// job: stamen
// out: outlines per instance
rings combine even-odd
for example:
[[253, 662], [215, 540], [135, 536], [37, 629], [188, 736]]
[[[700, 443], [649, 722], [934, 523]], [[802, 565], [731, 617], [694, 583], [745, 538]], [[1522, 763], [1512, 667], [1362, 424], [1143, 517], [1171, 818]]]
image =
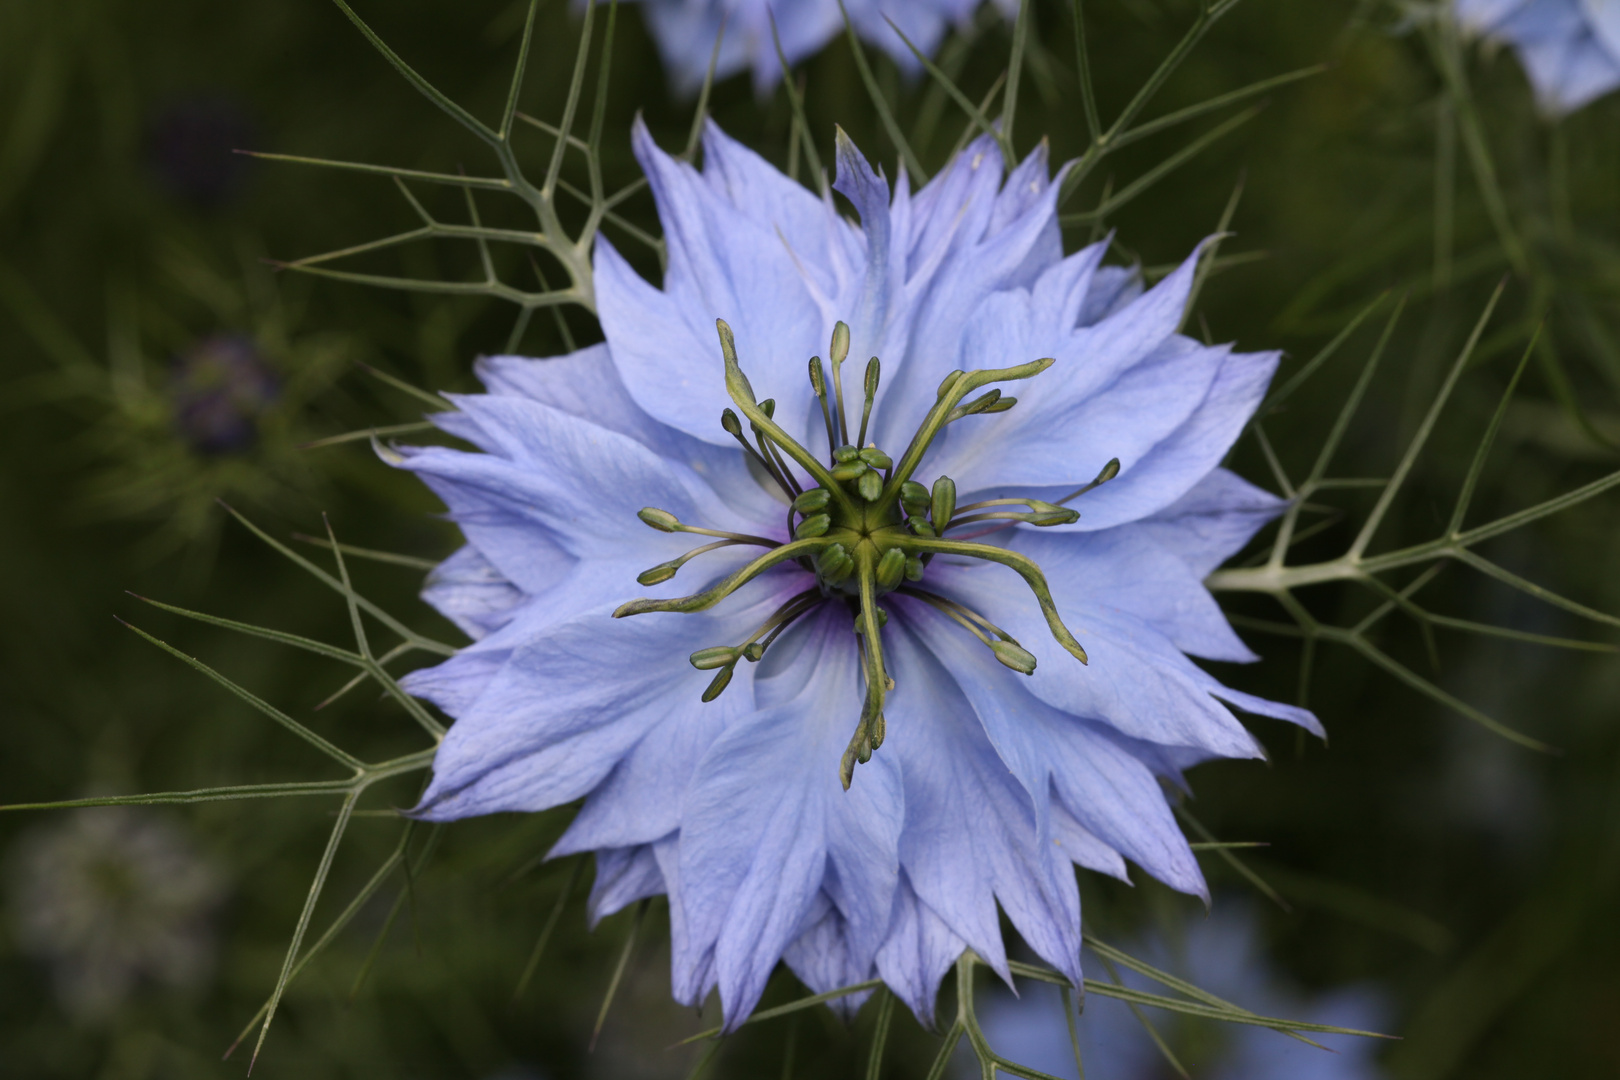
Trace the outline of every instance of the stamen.
[[750, 444], [742, 432], [741, 425], [735, 412], [729, 408], [722, 410], [721, 427], [734, 437], [746, 452], [790, 497], [785, 485], [773, 467], [773, 462], [767, 459]]
[[835, 325], [829, 351], [837, 413], [840, 443], [845, 444], [849, 443], [847, 419], [841, 384], [841, 366], [847, 357], [850, 343], [850, 333], [848, 325], [839, 320]]
[[717, 537], [744, 543], [774, 548], [782, 546], [778, 541], [758, 536], [722, 531], [687, 525], [679, 521], [673, 514], [656, 508], [645, 507], [636, 513], [644, 523], [658, 531], [669, 533], [680, 532]]
[[945, 421], [947, 425], [968, 416], [983, 413], [997, 413], [1007, 411], [1017, 403], [1017, 399], [1012, 397], [1003, 397], [1000, 389], [991, 391], [969, 403], [959, 406], [948, 415]]
[[1085, 651], [1063, 623], [1057, 612], [1044, 575], [1036, 563], [1019, 553], [989, 545], [966, 542], [961, 540], [914, 537], [899, 541], [897, 545], [909, 550], [938, 554], [952, 554], [974, 557], [1006, 566], [1020, 574], [1035, 596], [1053, 636], [1073, 655], [1084, 664], [1088, 662]]
[[[989, 648], [1002, 664], [1025, 675], [1033, 674], [1037, 660], [1009, 634], [972, 609], [958, 602], [932, 592], [908, 587], [900, 590], [903, 595], [913, 596], [929, 604], [959, 623]], [[996, 641], [986, 634], [986, 630], [995, 636]]]
[[[774, 444], [757, 424], [751, 425], [759, 446], [760, 452], [769, 458], [774, 467], [772, 471], [775, 478], [790, 498], [795, 497], [803, 490], [781, 456]], [[774, 398], [760, 403], [760, 407], [769, 418], [774, 418]]]
[[803, 556], [817, 553], [832, 545], [822, 538], [813, 538], [780, 545], [725, 578], [715, 586], [698, 594], [671, 600], [639, 599], [622, 604], [614, 613], [615, 619], [650, 612], [676, 612], [689, 613], [707, 610], [768, 569]]
[[1119, 459], [1116, 457], [1107, 462], [1094, 480], [1061, 499], [1057, 500], [1057, 505], [1061, 505], [1081, 496], [1109, 481], [1118, 475], [1121, 467]]
[[1045, 358], [1006, 369], [991, 369], [950, 373], [941, 384], [939, 398], [913, 437], [882, 494], [885, 499], [893, 498], [899, 485], [910, 479], [923, 455], [945, 425], [948, 416], [968, 393], [992, 382], [1030, 378], [1043, 372], [1056, 362], [1054, 358]]
[[821, 603], [823, 599], [818, 589], [812, 588], [797, 594], [782, 605], [739, 646], [718, 646], [698, 650], [689, 657], [691, 664], [699, 670], [720, 669], [700, 699], [706, 703], [715, 700], [729, 686], [737, 661], [745, 659], [752, 663], [760, 660], [768, 647], [795, 620]]
[[868, 362], [864, 378], [864, 398], [862, 416], [856, 445], [865, 446], [869, 420], [880, 379], [880, 359], [874, 355]]
[[[1042, 527], [1073, 523], [1081, 517], [1077, 511], [1063, 510], [1062, 505], [1089, 492], [1117, 476], [1120, 470], [1119, 460], [1113, 457], [1103, 468], [1094, 480], [1054, 503], [1048, 503], [1033, 499], [1015, 498], [987, 500], [960, 508], [959, 512], [1004, 505], [1026, 505], [1031, 507], [1033, 512], [1028, 514], [1010, 513], [991, 513], [957, 519], [953, 524], [959, 525], [988, 520], [1005, 520], [1027, 523]], [[957, 537], [962, 540], [977, 538], [1003, 530], [1010, 526], [1000, 525]]]
[[984, 513], [958, 518], [952, 522], [953, 527], [989, 520], [1002, 520], [1032, 524], [1038, 527], [1047, 527], [1066, 524], [1071, 524], [1080, 518], [1079, 512], [1069, 508], [1060, 507], [1030, 499], [1029, 503], [1034, 509], [1027, 513], [1003, 511]]
[[724, 359], [727, 391], [742, 413], [764, 430], [781, 450], [796, 462], [822, 487], [830, 490], [843, 509], [853, 514], [856, 509], [848, 496], [832, 479], [830, 474], [818, 459], [784, 431], [761, 409], [737, 358], [734, 337], [728, 324], [723, 320], [717, 320], [717, 329]]
[[830, 453], [838, 444], [830, 411], [824, 374], [820, 357], [815, 355], [809, 362], [809, 374], [811, 383], [822, 410]]
[[662, 583], [673, 578], [684, 564], [697, 556], [719, 549], [746, 543], [745, 541], [727, 539], [714, 542], [694, 549], [675, 559], [656, 565], [641, 573], [637, 578], [638, 583], [644, 586], [650, 586]]

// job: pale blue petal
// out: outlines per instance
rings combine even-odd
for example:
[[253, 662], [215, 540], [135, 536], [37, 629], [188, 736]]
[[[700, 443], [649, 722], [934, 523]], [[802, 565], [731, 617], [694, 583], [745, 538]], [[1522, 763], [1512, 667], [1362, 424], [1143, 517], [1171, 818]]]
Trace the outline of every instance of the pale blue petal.
[[912, 1011], [925, 1027], [932, 1027], [939, 982], [968, 945], [936, 913], [918, 898], [903, 871], [896, 894], [890, 931], [876, 958], [877, 967], [886, 984]]
[[748, 713], [748, 695], [738, 693], [737, 679], [749, 673], [741, 670], [726, 693], [714, 702], [684, 710], [678, 719], [655, 724], [623, 757], [591, 795], [552, 850], [551, 855], [651, 842], [679, 829], [682, 800], [700, 761], [728, 726]]
[[1105, 723], [1126, 735], [1158, 743], [1199, 748], [1223, 757], [1263, 757], [1253, 737], [1203, 688], [1207, 676], [1154, 629], [1129, 614], [1091, 603], [1084, 578], [1073, 574], [1062, 544], [1051, 544], [1046, 537], [1019, 537], [1021, 547], [1044, 567], [1060, 614], [1090, 656], [1090, 666], [1083, 666], [1054, 641], [1034, 598], [1009, 569], [981, 564], [969, 567], [949, 566], [936, 559], [929, 574], [937, 590], [968, 605], [1007, 631], [1038, 659], [1038, 668], [1025, 684], [1032, 694], [1059, 710]]
[[891, 617], [884, 647], [897, 688], [886, 704], [888, 737], [873, 761], [889, 756], [897, 760], [905, 780], [906, 827], [901, 836], [901, 862], [919, 898], [994, 969], [1007, 978], [1006, 957], [998, 926], [997, 901], [1026, 943], [1051, 965], [1074, 979], [1079, 979], [1079, 900], [1069, 859], [1057, 845], [1037, 839], [1035, 809], [1028, 793], [997, 756], [975, 714], [952, 677], [909, 630], [903, 618]]
[[475, 702], [459, 714], [435, 756], [433, 779], [417, 811], [430, 820], [448, 820], [479, 814], [513, 810], [538, 811], [583, 797], [603, 781], [654, 725], [705, 722], [700, 713], [717, 709], [744, 712], [750, 707], [752, 674], [743, 664], [726, 694], [713, 704], [699, 701], [710, 674], [692, 669], [686, 658], [694, 643], [740, 641], [783, 597], [762, 581], [754, 599], [718, 613], [693, 616], [651, 614], [616, 621], [601, 613], [538, 632], [514, 647], [509, 658]]
[[1052, 839], [1076, 865], [1130, 883], [1124, 858], [1116, 851], [1080, 824], [1061, 801], [1054, 801], [1051, 807]]
[[509, 623], [515, 610], [526, 600], [525, 593], [504, 576], [472, 544], [467, 544], [429, 572], [421, 597], [457, 625], [470, 638], [477, 640]]
[[[1040, 353], [1003, 363], [1004, 352], [981, 354], [979, 340], [968, 337], [966, 328], [984, 321], [979, 311], [996, 292], [1033, 279], [1061, 254], [1051, 241], [1058, 185], [1047, 183], [1044, 147], [1032, 154], [1014, 174], [1021, 189], [1014, 196], [999, 192], [1000, 158], [991, 143], [970, 157], [964, 152], [947, 175], [937, 178], [919, 194], [913, 214], [924, 233], [944, 227], [950, 230], [937, 239], [939, 266], [926, 278], [908, 278], [905, 313], [911, 333], [900, 349], [891, 329], [889, 350], [880, 354], [889, 365], [899, 362], [900, 371], [880, 397], [877, 430], [880, 442], [902, 448], [933, 402], [936, 386], [950, 370], [1008, 366], [1039, 357]], [[937, 185], [942, 195], [932, 200], [927, 198]]]
[[[1157, 544], [1154, 530], [1134, 523], [1105, 531], [1072, 535], [1041, 546], [1044, 551], [1060, 545], [1066, 560], [1046, 568], [1049, 575], [1069, 574], [1072, 581], [1081, 581], [1091, 603], [1129, 612], [1165, 637], [1180, 652], [1207, 659], [1231, 662], [1249, 662], [1258, 659], [1236, 635], [1211, 593], [1203, 585], [1202, 576], [1175, 552]], [[1156, 523], [1159, 532], [1171, 531], [1163, 522]]]
[[681, 885], [680, 868], [681, 858], [679, 836], [674, 834], [654, 844], [654, 852], [665, 880], [670, 913], [671, 953], [671, 993], [676, 1002], [695, 1007], [700, 1006], [716, 986], [713, 937], [699, 943], [694, 940], [688, 928], [687, 910]]
[[840, 129], [837, 138], [837, 170], [833, 188], [850, 200], [859, 214], [866, 248], [866, 260], [862, 288], [854, 308], [846, 319], [851, 331], [851, 358], [859, 366], [863, 354], [877, 351], [883, 347], [883, 329], [887, 325], [890, 305], [897, 283], [890, 267], [891, 246], [890, 190], [880, 171], [874, 171], [863, 155]]
[[1212, 470], [1183, 497], [1151, 516], [1129, 526], [1135, 533], [1148, 535], [1161, 547], [1180, 557], [1200, 579], [1206, 577], [1247, 544], [1256, 532], [1285, 509], [1286, 503], [1222, 467]]
[[1615, 64], [1620, 65], [1620, 7], [1611, 0], [1580, 0], [1582, 9], [1592, 34]]
[[[783, 960], [800, 980], [815, 993], [824, 993], [872, 978], [873, 964], [871, 953], [852, 949], [852, 928], [825, 890], [817, 896], [800, 934], [783, 952]], [[847, 1022], [852, 1021], [860, 1008], [871, 995], [871, 991], [863, 991], [830, 1000], [827, 1006]]]
[[598, 243], [596, 262], [599, 314], [619, 372], [639, 405], [653, 417], [698, 439], [726, 446], [731, 439], [717, 424], [722, 410], [732, 404], [726, 393], [715, 319], [724, 318], [732, 328], [742, 364], [760, 398], [775, 397], [783, 417], [808, 419], [812, 398], [805, 367], [811, 351], [823, 349], [832, 325], [814, 298], [814, 281], [801, 276], [799, 253], [783, 230], [793, 220], [766, 218], [772, 206], [741, 206], [721, 194], [692, 167], [661, 152], [639, 123], [632, 138], [658, 205], [668, 256], [662, 293], [641, 281], [608, 246]]
[[1048, 793], [1055, 790], [1077, 822], [1087, 831], [1170, 886], [1208, 898], [1197, 863], [1175, 823], [1152, 771], [1123, 747], [1077, 717], [1044, 703], [1025, 688], [1028, 678], [1001, 665], [978, 640], [929, 607], [908, 603], [908, 623], [968, 698], [998, 756], [1019, 780], [1036, 812], [1036, 847], [1043, 850], [1051, 844]]
[[809, 617], [789, 634], [806, 639], [799, 666], [810, 665], [815, 673], [795, 699], [763, 709], [727, 730], [699, 766], [682, 809], [680, 877], [687, 935], [698, 950], [711, 943], [727, 1028], [733, 1028], [749, 1015], [778, 959], [802, 931], [823, 887], [850, 926], [844, 935], [855, 969], [868, 969], [887, 928], [898, 869], [897, 843], [903, 814], [899, 780], [893, 763], [874, 757], [846, 794], [838, 781], [838, 761], [847, 742], [859, 699], [854, 641], [846, 616], [829, 613]]
[[665, 459], [683, 464], [702, 477], [722, 501], [748, 521], [768, 520], [781, 513], [779, 499], [754, 480], [736, 443], [721, 447], [698, 439], [656, 421], [638, 406], [624, 386], [606, 345], [594, 345], [564, 356], [546, 359], [506, 356], [483, 358], [477, 363], [477, 373], [491, 394], [515, 396], [535, 401], [635, 440]]
[[[1006, 413], [967, 418], [925, 465], [953, 477], [963, 493], [1056, 485], [1071, 490], [1086, 482], [1111, 458], [1119, 458], [1123, 467], [1117, 485], [1133, 484], [1136, 465], [1191, 417], [1207, 396], [1229, 352], [1200, 345], [1176, 333], [1196, 269], [1196, 255], [1136, 301], [1093, 327], [1076, 327], [1075, 321], [1102, 251], [1094, 246], [1047, 270], [1054, 288], [1000, 293], [981, 306], [966, 329], [964, 352], [975, 368], [1008, 367], [1051, 356], [1058, 362], [1031, 382], [1005, 384], [1002, 392], [1019, 398], [1019, 404]], [[1048, 297], [1060, 290], [1065, 295], [1061, 305]]]
[[595, 855], [596, 875], [587, 903], [590, 925], [593, 929], [600, 921], [639, 900], [665, 893], [665, 883], [651, 844], [627, 848], [600, 849]]

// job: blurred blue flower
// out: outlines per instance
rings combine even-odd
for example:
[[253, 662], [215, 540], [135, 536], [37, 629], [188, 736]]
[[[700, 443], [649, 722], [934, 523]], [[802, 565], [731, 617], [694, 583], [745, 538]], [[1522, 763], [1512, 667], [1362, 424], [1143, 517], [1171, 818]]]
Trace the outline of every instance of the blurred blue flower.
[[[1380, 992], [1362, 985], [1313, 995], [1300, 991], [1267, 962], [1251, 911], [1228, 908], [1186, 927], [1171, 948], [1162, 937], [1129, 945], [1126, 951], [1258, 1015], [1374, 1031], [1386, 1024], [1390, 1007]], [[1357, 1036], [1312, 1034], [1326, 1052], [1262, 1027], [1212, 1022], [1179, 1023], [1169, 1014], [1148, 1008], [1145, 1012], [1188, 1068], [1207, 1080], [1378, 1080], [1387, 1075], [1373, 1059], [1383, 1046], [1378, 1040]], [[1067, 1080], [1078, 1077], [1062, 1002], [1054, 986], [1025, 982], [1017, 999], [1004, 992], [981, 1001], [978, 1016], [991, 1047], [1021, 1064]], [[1077, 1023], [1077, 1034], [1088, 1075], [1117, 1080], [1159, 1080], [1175, 1075], [1125, 1002], [1091, 994]], [[1165, 988], [1144, 977], [1122, 970], [1122, 980], [1134, 989], [1163, 994]], [[959, 1071], [961, 1076], [977, 1075], [976, 1063]]]
[[[843, 30], [844, 24], [837, 0], [805, 0], [773, 5], [767, 0], [642, 0], [648, 23], [673, 80], [681, 91], [690, 92], [700, 86], [707, 74], [716, 40], [725, 27], [715, 74], [718, 79], [751, 67], [756, 89], [766, 91], [781, 78], [781, 67], [772, 34], [773, 14], [783, 53], [790, 66], [816, 53]], [[904, 71], [915, 72], [922, 68], [912, 51], [884, 18], [891, 19], [917, 48], [931, 56], [952, 26], [964, 24], [981, 0], [845, 0], [849, 19], [859, 37], [889, 54]], [[999, 7], [1009, 8], [1007, 0], [997, 0]]]
[[[1281, 502], [1217, 466], [1268, 386], [1278, 357], [1200, 344], [1176, 332], [1195, 276], [1196, 255], [1146, 293], [1129, 270], [1104, 266], [1105, 243], [1064, 258], [1044, 149], [1006, 175], [992, 139], [977, 140], [922, 190], [888, 183], [840, 134], [836, 187], [860, 213], [859, 225], [710, 125], [703, 172], [662, 153], [639, 126], [633, 144], [652, 185], [670, 254], [661, 289], [646, 282], [602, 239], [595, 265], [605, 343], [550, 360], [496, 357], [479, 365], [488, 394], [459, 397], [438, 424], [484, 451], [403, 447], [394, 461], [419, 474], [446, 503], [469, 543], [432, 574], [424, 596], [477, 640], [443, 665], [414, 673], [407, 685], [454, 717], [418, 812], [435, 821], [585, 802], [553, 855], [595, 851], [594, 918], [659, 892], [670, 896], [675, 997], [693, 1004], [718, 986], [729, 1026], [749, 1014], [779, 958], [819, 992], [879, 975], [924, 1018], [944, 972], [966, 947], [1006, 974], [997, 905], [1041, 957], [1078, 979], [1080, 904], [1071, 862], [1123, 878], [1126, 858], [1175, 888], [1203, 896], [1206, 886], [1159, 787], [1203, 759], [1262, 756], [1258, 743], [1217, 699], [1319, 730], [1311, 714], [1227, 689], [1187, 659], [1252, 660], [1201, 581], [1278, 511]], [[731, 575], [701, 601], [681, 602], [669, 577], [690, 556]], [[1018, 402], [991, 393], [953, 408], [977, 377], [955, 371], [1014, 366], [983, 382], [1034, 376]], [[841, 354], [875, 360], [844, 415]], [[1083, 518], [1059, 503], [1116, 458], [1119, 475], [1082, 495]], [[714, 336], [717, 316], [736, 329], [724, 366]], [[747, 445], [733, 404], [771, 438]], [[721, 537], [695, 557], [679, 532]], [[938, 481], [931, 492], [907, 480], [920, 461]], [[820, 365], [807, 356], [831, 339], [832, 379]], [[653, 598], [621, 607], [639, 579]]]
[[1612, 0], [1456, 0], [1457, 17], [1467, 29], [1515, 47], [1543, 108], [1553, 115], [1564, 114], [1620, 87], [1620, 4]]

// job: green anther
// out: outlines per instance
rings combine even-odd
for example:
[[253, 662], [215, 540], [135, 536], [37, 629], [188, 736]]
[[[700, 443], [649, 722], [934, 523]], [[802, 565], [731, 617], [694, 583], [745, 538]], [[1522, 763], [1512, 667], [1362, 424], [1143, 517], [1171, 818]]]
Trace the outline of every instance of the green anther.
[[1015, 397], [1004, 396], [979, 411], [987, 414], [994, 413], [999, 413], [1007, 411], [1017, 404], [1018, 399]]
[[859, 495], [868, 502], [875, 502], [880, 496], [882, 492], [882, 477], [876, 472], [869, 469], [858, 476], [857, 489]]
[[678, 518], [666, 511], [649, 507], [645, 507], [637, 512], [637, 516], [647, 525], [661, 532], [672, 533], [679, 529], [680, 523]]
[[650, 586], [662, 583], [675, 577], [682, 564], [682, 560], [675, 560], [657, 565], [643, 572], [637, 576], [637, 582], [644, 586]]
[[838, 466], [832, 470], [831, 475], [835, 481], [844, 482], [854, 480], [869, 471], [869, 467], [863, 462], [856, 460]]
[[[858, 636], [864, 634], [864, 614], [858, 612], [854, 617], [854, 624], [855, 632]], [[886, 609], [877, 606], [876, 610], [879, 627], [881, 628], [886, 626], [889, 618]], [[892, 690], [892, 685], [887, 688]]]
[[813, 356], [809, 362], [809, 373], [813, 391], [818, 400], [821, 410], [829, 444], [833, 444], [837, 441], [834, 422], [830, 409], [827, 384], [820, 356]]
[[829, 515], [822, 513], [806, 518], [795, 529], [794, 536], [797, 541], [822, 536], [827, 532], [831, 524], [831, 519]]
[[938, 535], [933, 526], [924, 517], [913, 515], [906, 518], [906, 524], [915, 535], [926, 537], [934, 537]]
[[729, 684], [734, 673], [735, 665], [731, 664], [722, 668], [716, 675], [701, 696], [702, 702], [707, 703], [714, 701], [722, 694]]
[[875, 447], [869, 447], [859, 451], [859, 458], [873, 469], [881, 470], [891, 468], [893, 463], [891, 458], [885, 453]]
[[853, 573], [855, 568], [853, 560], [846, 558], [842, 563], [822, 572], [821, 577], [823, 581], [828, 587], [837, 588], [847, 581]]
[[793, 502], [793, 508], [802, 514], [808, 514], [825, 509], [831, 498], [831, 494], [827, 489], [817, 487], [803, 492]]
[[742, 648], [741, 655], [750, 662], [757, 663], [763, 656], [765, 649], [765, 645], [758, 642], [754, 642]]
[[774, 399], [767, 399], [759, 403], [759, 407], [766, 416], [768, 418], [774, 419], [774, 413], [775, 403]]
[[721, 426], [726, 432], [736, 438], [740, 438], [742, 434], [741, 422], [735, 412], [731, 408], [727, 408], [722, 411]]
[[[886, 722], [884, 714], [880, 712], [877, 716], [872, 726], [870, 736], [870, 743], [873, 750], [880, 748], [886, 736]], [[890, 689], [894, 689], [891, 684]]]
[[833, 451], [834, 460], [840, 464], [846, 464], [853, 463], [862, 456], [860, 450], [852, 445], [845, 445], [837, 448]]
[[860, 444], [865, 442], [871, 413], [879, 383], [881, 365], [878, 357], [874, 356], [869, 359], [864, 378], [864, 397], [861, 422], [856, 442]]
[[936, 395], [936, 399], [943, 399], [954, 387], [959, 380], [966, 374], [959, 370], [955, 370], [946, 375], [940, 385]]
[[1116, 477], [1120, 470], [1120, 462], [1118, 458], [1113, 458], [1107, 463], [1093, 482], [1095, 484], [1102, 484]]
[[905, 572], [906, 581], [915, 582], [922, 580], [925, 570], [925, 565], [921, 557], [911, 556], [906, 559]]
[[1030, 515], [1027, 520], [1032, 524], [1038, 527], [1047, 527], [1059, 525], [1071, 524], [1079, 520], [1080, 516], [1079, 512], [1068, 508], [1059, 508], [1052, 511], [1043, 511]]
[[890, 548], [881, 556], [876, 569], [876, 578], [879, 588], [886, 591], [892, 590], [897, 587], [905, 575], [907, 560], [906, 554], [897, 548]]
[[948, 526], [955, 512], [956, 502], [956, 486], [950, 477], [941, 475], [935, 482], [931, 494], [931, 513], [932, 523], [936, 533], [942, 533]]
[[908, 516], [922, 515], [931, 507], [931, 496], [927, 487], [915, 481], [908, 481], [901, 485], [900, 494], [900, 499], [902, 507]]
[[710, 670], [734, 664], [739, 657], [739, 649], [729, 646], [719, 646], [701, 649], [691, 654], [689, 659], [693, 667], [702, 670]]
[[1025, 675], [1032, 675], [1037, 665], [1036, 657], [1012, 641], [997, 640], [990, 643], [990, 648], [998, 660], [1007, 667]]
[[829, 356], [832, 372], [833, 396], [836, 402], [837, 424], [840, 442], [848, 443], [848, 421], [841, 381], [841, 365], [847, 357], [850, 343], [850, 333], [848, 325], [839, 320], [835, 325], [830, 345]]
[[948, 415], [945, 423], [949, 423], [967, 416], [988, 411], [1001, 400], [1002, 392], [998, 389], [990, 391], [971, 402], [959, 406]]
[[847, 357], [850, 345], [850, 329], [843, 321], [837, 321], [831, 339], [829, 358], [835, 369], [844, 362]]
[[819, 555], [816, 561], [817, 571], [824, 583], [830, 586], [835, 586], [848, 578], [854, 569], [854, 562], [846, 549], [841, 544], [834, 544]]

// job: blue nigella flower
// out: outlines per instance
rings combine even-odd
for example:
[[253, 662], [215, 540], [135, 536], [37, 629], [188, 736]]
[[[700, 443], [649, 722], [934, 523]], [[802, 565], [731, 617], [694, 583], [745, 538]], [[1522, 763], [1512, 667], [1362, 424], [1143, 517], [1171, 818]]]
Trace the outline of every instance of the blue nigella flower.
[[1544, 109], [1555, 115], [1572, 111], [1620, 86], [1620, 4], [1610, 0], [1456, 0], [1457, 17], [1467, 29], [1514, 46]]
[[[708, 71], [716, 41], [724, 23], [724, 36], [715, 70], [718, 79], [751, 67], [756, 88], [763, 92], [780, 80], [781, 67], [772, 33], [773, 16], [782, 51], [790, 66], [816, 53], [844, 29], [844, 17], [837, 0], [803, 0], [774, 4], [766, 0], [642, 0], [648, 23], [676, 86], [687, 93], [701, 85]], [[844, 0], [850, 23], [861, 38], [887, 52], [907, 73], [921, 70], [915, 55], [887, 20], [891, 20], [920, 51], [932, 55], [951, 25], [962, 25], [979, 5], [979, 0]], [[1010, 0], [997, 0], [1006, 11]], [[1017, 3], [1011, 0], [1010, 12], [1016, 14]]]
[[[728, 1025], [748, 1015], [779, 958], [819, 992], [878, 974], [925, 1017], [942, 974], [966, 947], [1006, 973], [997, 903], [1035, 952], [1078, 980], [1080, 914], [1072, 863], [1123, 877], [1127, 858], [1175, 888], [1202, 895], [1205, 883], [1159, 787], [1199, 760], [1262, 754], [1222, 701], [1319, 730], [1311, 714], [1227, 689], [1187, 659], [1252, 660], [1200, 582], [1279, 510], [1279, 501], [1217, 466], [1268, 386], [1278, 356], [1202, 345], [1177, 333], [1197, 256], [1145, 293], [1128, 270], [1103, 266], [1103, 243], [1064, 258], [1044, 146], [1004, 178], [993, 140], [980, 138], [921, 190], [890, 184], [840, 135], [836, 187], [860, 214], [857, 224], [710, 125], [703, 172], [663, 154], [639, 126], [633, 141], [657, 202], [669, 255], [662, 288], [647, 283], [601, 239], [594, 264], [605, 343], [548, 361], [499, 356], [479, 365], [488, 393], [462, 397], [439, 424], [480, 449], [406, 448], [398, 459], [440, 494], [469, 542], [431, 577], [425, 596], [477, 640], [446, 663], [413, 675], [408, 686], [455, 717], [418, 813], [435, 821], [585, 802], [554, 854], [596, 852], [595, 918], [653, 893], [670, 897], [675, 997], [696, 1003], [718, 985]], [[689, 559], [700, 590], [671, 581]]]

